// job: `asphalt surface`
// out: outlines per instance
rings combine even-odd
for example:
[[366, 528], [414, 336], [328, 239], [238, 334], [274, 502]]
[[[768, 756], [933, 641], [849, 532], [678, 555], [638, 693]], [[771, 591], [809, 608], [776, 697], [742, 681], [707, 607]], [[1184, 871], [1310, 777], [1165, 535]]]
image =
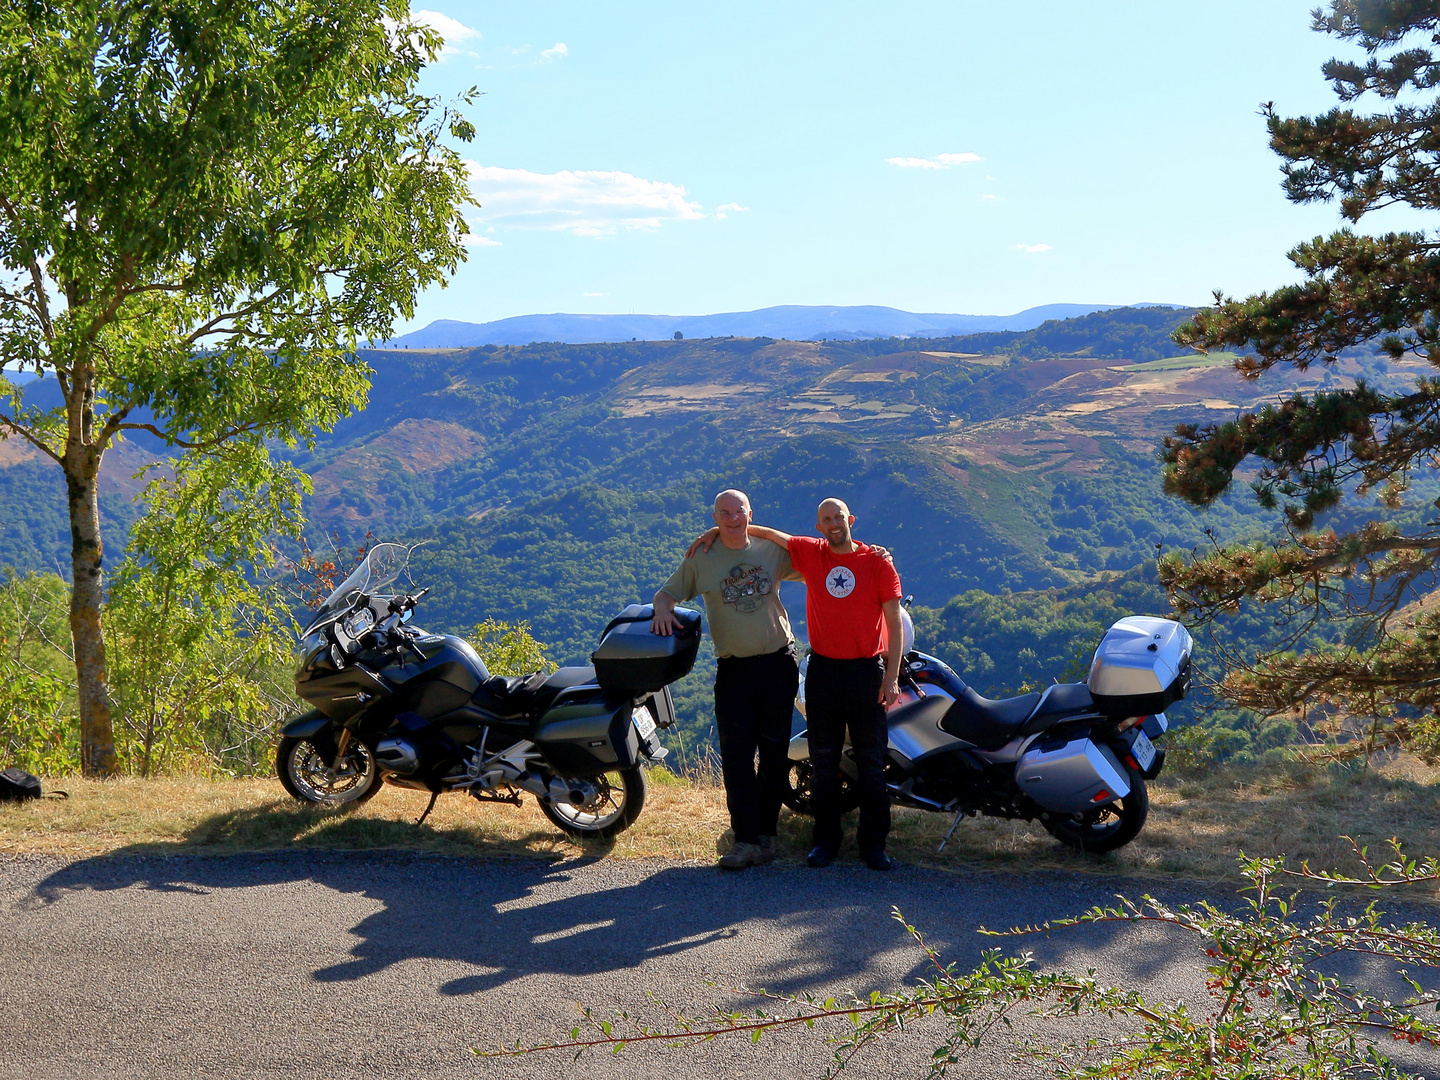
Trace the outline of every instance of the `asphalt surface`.
[[[819, 1076], [830, 1055], [817, 1033], [722, 1039], [696, 1048], [630, 1047], [618, 1055], [552, 1053], [505, 1059], [478, 1059], [469, 1049], [561, 1038], [579, 1021], [577, 1001], [601, 1014], [648, 1008], [648, 993], [675, 1004], [755, 1008], [756, 1001], [725, 989], [739, 985], [817, 994], [899, 988], [927, 970], [922, 956], [889, 912], [896, 905], [951, 959], [967, 966], [995, 942], [974, 932], [1078, 913], [1119, 893], [1234, 902], [1234, 894], [1075, 874], [959, 875], [903, 867], [883, 876], [852, 862], [817, 871], [787, 862], [734, 874], [691, 863], [607, 860], [473, 860], [387, 853], [285, 854], [223, 857], [106, 857], [72, 862], [36, 857], [0, 857], [0, 1078], [328, 1077], [481, 1077]], [[1097, 972], [1164, 998], [1203, 999], [1202, 953], [1163, 928], [1090, 927], [1009, 942], [1009, 949], [1034, 951], [1044, 963]], [[922, 1025], [865, 1053], [844, 1074], [859, 1077], [922, 1076], [941, 1029]], [[1033, 1067], [1012, 1062], [1013, 1040], [1004, 1036], [951, 1074], [958, 1077], [1034, 1077]], [[1033, 1029], [1044, 1037], [1094, 1034], [1094, 1030]]]

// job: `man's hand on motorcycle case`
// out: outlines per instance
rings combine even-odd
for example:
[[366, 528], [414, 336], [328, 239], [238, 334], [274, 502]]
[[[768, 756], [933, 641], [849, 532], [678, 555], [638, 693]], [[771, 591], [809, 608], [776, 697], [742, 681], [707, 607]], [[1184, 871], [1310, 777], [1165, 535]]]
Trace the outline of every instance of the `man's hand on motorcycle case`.
[[[671, 636], [683, 629], [683, 625], [675, 615], [675, 601], [670, 599], [667, 594], [658, 593], [654, 602], [654, 612], [650, 625], [651, 633], [660, 636]], [[660, 600], [661, 595], [666, 596], [666, 600]]]

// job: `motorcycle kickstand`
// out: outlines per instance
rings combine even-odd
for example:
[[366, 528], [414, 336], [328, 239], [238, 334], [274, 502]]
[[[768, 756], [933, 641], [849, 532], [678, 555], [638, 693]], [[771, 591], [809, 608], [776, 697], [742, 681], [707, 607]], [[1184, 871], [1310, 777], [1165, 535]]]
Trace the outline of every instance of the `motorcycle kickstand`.
[[948, 842], [963, 816], [965, 812], [963, 808], [956, 812], [956, 815], [949, 829], [942, 840], [937, 850], [937, 854], [941, 853]]
[[440, 793], [439, 791], [432, 791], [431, 797], [426, 809], [420, 818], [415, 824], [416, 829], [420, 827], [428, 817], [436, 802]]

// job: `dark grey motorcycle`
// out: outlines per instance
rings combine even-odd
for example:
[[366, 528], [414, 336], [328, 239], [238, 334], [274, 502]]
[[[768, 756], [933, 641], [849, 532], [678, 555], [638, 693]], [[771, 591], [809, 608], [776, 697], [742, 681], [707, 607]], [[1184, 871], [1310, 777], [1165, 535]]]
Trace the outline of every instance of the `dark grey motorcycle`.
[[649, 633], [650, 606], [631, 605], [607, 625], [589, 666], [564, 667], [549, 676], [493, 677], [470, 644], [457, 636], [429, 633], [408, 624], [414, 609], [429, 589], [398, 593], [395, 587], [407, 565], [408, 549], [398, 544], [376, 544], [356, 571], [330, 595], [303, 632], [295, 690], [313, 709], [284, 725], [275, 763], [282, 786], [299, 801], [335, 806], [367, 800], [385, 783], [431, 792], [430, 810], [442, 792], [468, 792], [476, 799], [520, 804], [524, 791], [534, 795], [547, 818], [567, 834], [608, 839], [637, 820], [647, 795], [643, 764], [662, 762], [667, 753], [656, 732], [675, 722], [669, 686], [693, 667], [701, 634], [699, 612], [678, 608], [682, 631], [668, 638]]
[[[1163, 710], [1188, 693], [1193, 639], [1181, 624], [1161, 618], [1129, 617], [1117, 621], [1101, 639], [1085, 682], [1052, 685], [1043, 691], [995, 701], [980, 696], [940, 659], [910, 649], [902, 661], [901, 698], [888, 712], [889, 745], [885, 776], [891, 799], [897, 805], [956, 815], [941, 849], [963, 817], [979, 815], [1037, 821], [1063, 844], [1092, 853], [1114, 850], [1135, 839], [1149, 814], [1146, 782], [1159, 775], [1166, 753], [1153, 744], [1169, 727]], [[809, 813], [812, 771], [806, 732], [791, 740], [790, 808]], [[843, 799], [853, 807], [856, 768], [848, 747], [841, 759]]]

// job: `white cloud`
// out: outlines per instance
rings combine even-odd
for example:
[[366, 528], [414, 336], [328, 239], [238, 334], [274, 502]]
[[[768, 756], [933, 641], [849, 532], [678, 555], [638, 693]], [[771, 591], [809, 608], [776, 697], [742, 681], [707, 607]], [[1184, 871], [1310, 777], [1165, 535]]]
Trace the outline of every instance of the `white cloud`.
[[1043, 253], [1053, 250], [1052, 246], [1044, 243], [1030, 244], [1022, 244], [1014, 245], [1015, 249], [1030, 253]]
[[992, 193], [985, 193], [987, 194], [982, 194], [981, 198], [985, 200], [994, 200], [998, 201], [1000, 197]]
[[654, 230], [667, 221], [701, 220], [705, 217], [699, 204], [688, 199], [684, 186], [661, 181], [648, 180], [620, 171], [566, 170], [549, 174], [468, 163], [472, 192], [480, 206], [471, 219], [485, 225], [567, 232], [580, 236], [606, 236], [635, 229]]
[[581, 296], [588, 298], [595, 298], [604, 297], [610, 295], [606, 292], [584, 292]]
[[568, 56], [568, 48], [566, 44], [562, 42], [557, 42], [554, 46], [541, 52], [540, 59], [544, 61], [551, 61], [557, 59], [562, 59]]
[[721, 212], [748, 212], [749, 208], [736, 203], [732, 202], [720, 206], [716, 209]]
[[478, 234], [473, 232], [469, 232], [462, 239], [462, 244], [467, 247], [479, 247], [502, 246], [501, 242]]
[[444, 45], [440, 53], [441, 60], [462, 53], [469, 55], [476, 55], [462, 46], [468, 43], [478, 43], [482, 36], [481, 32], [464, 25], [457, 20], [442, 13], [426, 10], [411, 11], [411, 19], [416, 23], [423, 24], [437, 31], [444, 39]]
[[972, 152], [962, 152], [960, 153], [942, 153], [933, 158], [901, 157], [893, 157], [885, 159], [887, 163], [901, 168], [938, 169], [946, 169], [953, 165], [967, 164], [984, 160], [981, 156]]

